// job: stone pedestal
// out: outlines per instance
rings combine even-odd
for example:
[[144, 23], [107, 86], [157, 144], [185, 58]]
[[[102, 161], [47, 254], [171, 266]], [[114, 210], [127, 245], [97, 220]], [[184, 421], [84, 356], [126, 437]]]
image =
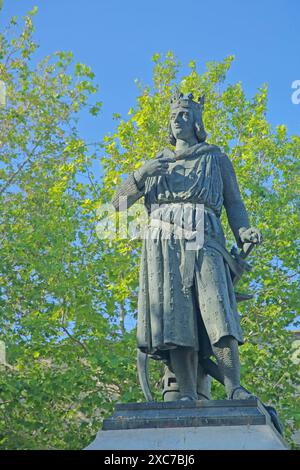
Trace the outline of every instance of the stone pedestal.
[[268, 414], [257, 399], [223, 401], [176, 402], [156, 403], [158, 402], [117, 404], [115, 413], [109, 418], [104, 421], [102, 430], [98, 432], [95, 440], [85, 450], [93, 450], [101, 449], [110, 450], [248, 450], [283, 450], [288, 448], [272, 424]]

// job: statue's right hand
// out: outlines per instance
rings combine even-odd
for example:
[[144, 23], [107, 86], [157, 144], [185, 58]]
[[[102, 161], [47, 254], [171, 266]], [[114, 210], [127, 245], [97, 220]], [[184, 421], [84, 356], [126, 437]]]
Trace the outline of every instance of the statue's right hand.
[[159, 157], [161, 158], [157, 158], [147, 161], [140, 170], [144, 177], [158, 176], [166, 174], [168, 170], [170, 161], [175, 163], [176, 159], [172, 157]]

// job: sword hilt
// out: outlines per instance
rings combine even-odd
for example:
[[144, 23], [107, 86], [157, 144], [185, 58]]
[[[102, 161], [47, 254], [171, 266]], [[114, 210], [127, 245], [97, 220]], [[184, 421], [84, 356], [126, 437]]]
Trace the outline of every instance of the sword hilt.
[[255, 245], [254, 243], [248, 242], [249, 243], [244, 243], [242, 248], [239, 254], [239, 255], [242, 259], [246, 259], [249, 256]]

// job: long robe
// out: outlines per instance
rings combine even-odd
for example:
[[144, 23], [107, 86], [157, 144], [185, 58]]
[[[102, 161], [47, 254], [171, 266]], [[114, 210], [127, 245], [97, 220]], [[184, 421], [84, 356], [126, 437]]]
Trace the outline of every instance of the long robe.
[[[132, 173], [117, 192], [113, 201], [114, 206], [118, 209], [121, 197], [127, 197], [128, 207], [140, 198], [144, 196], [144, 203], [151, 218], [161, 220], [168, 209], [172, 224], [179, 206], [191, 209], [193, 222], [197, 205], [202, 204], [204, 208], [204, 245], [194, 251], [193, 256], [187, 251], [188, 240], [183, 237], [167, 236], [163, 227], [158, 226], [146, 228], [144, 235], [140, 268], [138, 303], [137, 345], [141, 349], [155, 358], [166, 359], [170, 349], [179, 346], [190, 347], [200, 351], [203, 356], [209, 356], [211, 352], [211, 345], [216, 343], [224, 336], [231, 335], [242, 345], [243, 339], [230, 270], [222, 254], [207, 243], [212, 240], [225, 247], [225, 240], [220, 218], [222, 207], [226, 209], [228, 220], [238, 244], [240, 246], [239, 231], [242, 227], [249, 227], [248, 215], [241, 198], [234, 170], [229, 158], [217, 147], [202, 142], [190, 148], [186, 152], [173, 155], [177, 161], [169, 164], [168, 173], [162, 176], [148, 177], [143, 188], [138, 187]], [[167, 149], [159, 154], [170, 156], [170, 151]]]

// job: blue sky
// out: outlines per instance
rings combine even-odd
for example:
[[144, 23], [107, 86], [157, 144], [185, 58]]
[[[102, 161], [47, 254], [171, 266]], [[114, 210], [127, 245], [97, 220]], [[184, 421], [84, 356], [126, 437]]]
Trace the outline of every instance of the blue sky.
[[91, 66], [100, 86], [100, 98], [104, 105], [101, 115], [96, 121], [82, 116], [80, 127], [83, 135], [91, 142], [114, 130], [115, 123], [112, 119], [112, 114], [119, 111], [124, 117], [135, 101], [137, 91], [134, 79], [138, 78], [145, 84], [151, 83], [152, 69], [151, 56], [157, 52], [173, 51], [182, 64], [182, 74], [187, 70], [187, 64], [191, 59], [196, 60], [199, 72], [203, 71], [206, 61], [219, 61], [232, 53], [236, 58], [228, 77], [229, 82], [242, 82], [248, 97], [252, 96], [260, 85], [266, 82], [269, 86], [268, 118], [273, 125], [287, 123], [290, 133], [300, 134], [300, 106], [292, 103], [292, 82], [300, 78], [299, 0], [291, 0], [143, 0], [5, 0], [0, 22], [4, 24], [13, 15], [21, 16], [37, 5], [39, 10], [35, 20], [36, 32], [35, 37], [40, 46], [38, 56], [43, 56], [57, 50], [72, 50], [76, 59]]
[[72, 50], [76, 60], [91, 65], [100, 88], [99, 99], [104, 102], [101, 115], [96, 119], [83, 115], [80, 121], [80, 127], [83, 137], [90, 142], [100, 141], [105, 134], [113, 131], [116, 123], [112, 119], [112, 113], [121, 113], [124, 117], [135, 102], [137, 91], [134, 81], [137, 77], [145, 84], [151, 84], [152, 68], [151, 56], [155, 53], [173, 51], [182, 64], [181, 74], [185, 73], [190, 60], [196, 60], [200, 72], [204, 70], [206, 61], [220, 61], [229, 55], [235, 55], [235, 60], [228, 75], [228, 81], [232, 83], [241, 81], [249, 98], [264, 83], [268, 83], [269, 90], [268, 118], [273, 125], [286, 123], [290, 133], [300, 134], [300, 106], [292, 103], [292, 82], [300, 79], [299, 0], [84, 0], [3, 0], [4, 8], [0, 15], [0, 27], [4, 26], [12, 15], [22, 16], [36, 5], [39, 11], [34, 20], [36, 30], [35, 37], [40, 46], [36, 58], [42, 57], [58, 50]]

